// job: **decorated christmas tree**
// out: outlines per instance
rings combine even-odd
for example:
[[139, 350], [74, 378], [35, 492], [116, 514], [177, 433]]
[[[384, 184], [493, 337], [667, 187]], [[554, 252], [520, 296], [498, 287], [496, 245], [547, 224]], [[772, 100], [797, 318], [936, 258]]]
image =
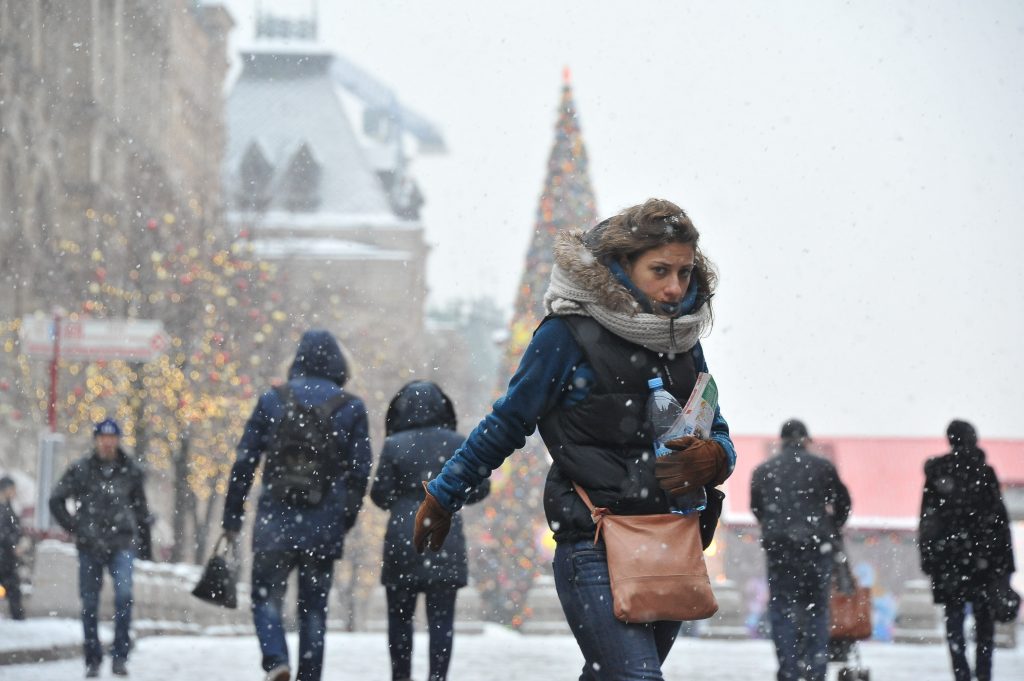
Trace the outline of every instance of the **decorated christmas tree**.
[[[559, 230], [575, 228], [586, 229], [596, 223], [596, 208], [588, 171], [588, 162], [567, 69], [565, 70], [554, 143], [549, 157], [547, 173], [536, 214], [536, 221], [517, 294], [508, 342], [499, 371], [497, 390], [503, 394], [544, 312], [543, 300], [552, 267], [554, 237]], [[526, 605], [526, 596], [535, 577], [544, 570], [552, 555], [554, 545], [543, 515], [543, 490], [550, 459], [540, 437], [535, 434], [528, 439], [525, 447], [508, 459], [494, 475], [492, 493], [486, 501], [485, 513], [492, 529], [483, 544], [490, 549], [490, 564], [482, 566], [484, 592], [502, 620], [518, 626], [531, 615]]]

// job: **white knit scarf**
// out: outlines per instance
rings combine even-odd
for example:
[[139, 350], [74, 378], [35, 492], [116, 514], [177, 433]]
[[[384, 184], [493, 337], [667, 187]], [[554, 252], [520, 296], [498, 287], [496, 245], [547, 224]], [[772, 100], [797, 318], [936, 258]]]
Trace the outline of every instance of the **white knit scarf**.
[[641, 311], [638, 303], [632, 301], [631, 310], [622, 309], [623, 293], [633, 298], [605, 265], [599, 263], [572, 235], [566, 235], [557, 249], [548, 289], [543, 297], [546, 314], [558, 316], [573, 315], [589, 316], [611, 332], [629, 341], [656, 352], [672, 354], [688, 351], [695, 346], [710, 319], [708, 305], [701, 305], [697, 312], [672, 319]]

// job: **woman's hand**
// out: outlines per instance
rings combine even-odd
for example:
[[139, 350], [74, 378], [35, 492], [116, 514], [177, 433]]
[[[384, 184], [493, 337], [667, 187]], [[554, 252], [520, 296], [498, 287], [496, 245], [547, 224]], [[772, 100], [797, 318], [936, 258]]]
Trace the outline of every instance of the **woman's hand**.
[[423, 481], [423, 485], [426, 495], [424, 500], [418, 508], [415, 519], [413, 538], [413, 543], [417, 553], [423, 554], [429, 539], [430, 550], [439, 551], [450, 529], [452, 516], [451, 512], [447, 511], [427, 489], [427, 482]]
[[672, 496], [679, 496], [705, 484], [720, 485], [728, 476], [728, 463], [724, 448], [716, 442], [708, 440], [701, 440], [690, 435], [665, 442], [665, 445], [674, 452], [657, 458], [655, 464], [655, 473], [660, 487]]

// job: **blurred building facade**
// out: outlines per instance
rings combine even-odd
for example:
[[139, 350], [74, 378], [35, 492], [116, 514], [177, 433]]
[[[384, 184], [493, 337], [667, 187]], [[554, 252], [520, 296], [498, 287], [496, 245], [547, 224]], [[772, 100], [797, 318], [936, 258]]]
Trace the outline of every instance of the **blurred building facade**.
[[[0, 331], [10, 332], [21, 316], [62, 306], [68, 314], [92, 314], [94, 301], [102, 301], [102, 317], [147, 316], [146, 300], [123, 292], [140, 289], [137, 266], [160, 250], [160, 231], [201, 247], [220, 220], [220, 164], [223, 147], [222, 86], [228, 66], [225, 42], [233, 21], [222, 6], [181, 0], [121, 0], [56, 3], [43, 0], [0, 0], [0, 201]], [[15, 348], [0, 348], [0, 366], [8, 386], [0, 396], [0, 450], [7, 465], [33, 471], [36, 432], [46, 420], [37, 395], [15, 390], [26, 369]]]

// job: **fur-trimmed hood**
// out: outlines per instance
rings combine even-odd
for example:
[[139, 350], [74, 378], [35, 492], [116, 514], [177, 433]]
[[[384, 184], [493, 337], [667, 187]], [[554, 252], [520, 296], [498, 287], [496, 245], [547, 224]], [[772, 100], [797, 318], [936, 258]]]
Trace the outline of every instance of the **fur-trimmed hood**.
[[598, 260], [584, 243], [585, 232], [581, 230], [563, 230], [556, 235], [553, 250], [555, 264], [567, 273], [579, 286], [595, 293], [601, 305], [615, 312], [631, 315], [641, 312], [641, 306], [634, 296], [610, 269]]
[[567, 230], [556, 235], [553, 251], [554, 259], [550, 282], [544, 297], [545, 313], [552, 315], [590, 315], [603, 326], [623, 338], [657, 352], [671, 353], [690, 350], [710, 324], [710, 309], [699, 296], [696, 284], [693, 279], [677, 314], [671, 317], [652, 313], [650, 302], [616, 264], [606, 265], [588, 247], [587, 234], [578, 230]]

